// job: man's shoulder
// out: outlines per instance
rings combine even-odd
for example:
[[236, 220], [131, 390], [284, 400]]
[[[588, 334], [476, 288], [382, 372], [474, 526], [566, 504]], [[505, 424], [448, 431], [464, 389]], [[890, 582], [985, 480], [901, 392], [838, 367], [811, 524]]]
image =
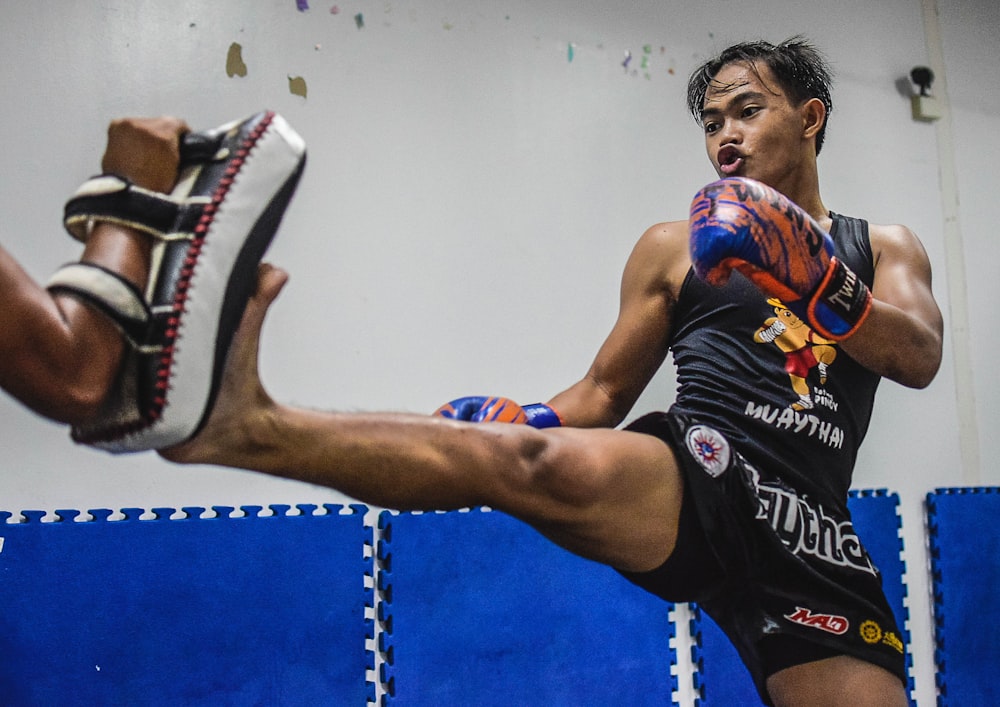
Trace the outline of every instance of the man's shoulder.
[[640, 239], [640, 243], [645, 242], [653, 243], [663, 246], [672, 246], [683, 245], [685, 249], [687, 247], [689, 231], [688, 223], [685, 219], [684, 221], [668, 221], [655, 224], [646, 229]]
[[640, 238], [635, 247], [635, 252], [646, 258], [672, 263], [679, 261], [689, 261], [689, 230], [687, 221], [660, 222], [647, 228]]
[[873, 250], [877, 252], [884, 247], [908, 249], [921, 246], [917, 236], [910, 228], [902, 224], [876, 224], [861, 218], [837, 214], [842, 220], [862, 224], [867, 227], [867, 234]]
[[872, 236], [887, 238], [911, 238], [915, 236], [912, 230], [906, 226], [901, 224], [880, 224], [868, 223], [869, 231]]
[[634, 247], [626, 277], [631, 273], [644, 273], [643, 277], [648, 280], [658, 282], [660, 287], [666, 287], [674, 296], [679, 291], [681, 283], [690, 267], [689, 232], [687, 220], [657, 223], [647, 228]]
[[873, 251], [878, 252], [886, 249], [897, 250], [905, 252], [914, 249], [922, 251], [923, 247], [915, 233], [907, 226], [900, 224], [877, 224], [869, 223], [869, 237]]

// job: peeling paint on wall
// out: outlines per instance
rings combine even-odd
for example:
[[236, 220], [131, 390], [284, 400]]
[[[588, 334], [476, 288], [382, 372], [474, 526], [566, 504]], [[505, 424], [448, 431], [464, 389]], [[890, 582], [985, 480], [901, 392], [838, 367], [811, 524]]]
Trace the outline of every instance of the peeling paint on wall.
[[305, 79], [300, 76], [293, 77], [289, 75], [288, 79], [289, 83], [289, 89], [292, 94], [307, 98], [307, 87]]
[[[648, 42], [640, 44], [638, 49], [625, 48], [618, 62], [625, 76], [640, 77], [650, 80], [662, 75], [676, 76], [675, 58], [669, 55], [664, 44]], [[607, 49], [603, 41], [593, 45], [579, 43], [565, 38], [563, 42], [565, 62], [575, 64], [593, 48], [602, 53]], [[229, 48], [226, 65], [227, 76], [247, 76], [248, 70], [241, 53], [243, 48], [235, 41]], [[306, 98], [307, 88], [305, 78], [288, 76], [290, 92]], [[363, 12], [357, 12], [351, 15], [358, 31], [366, 29], [366, 21]], [[454, 18], [444, 18], [440, 20], [443, 31], [457, 31], [458, 24]], [[338, 4], [325, 5], [330, 15], [349, 14], [349, 10]], [[384, 0], [382, 5], [385, 15], [392, 15], [396, 10], [392, 0]], [[296, 0], [298, 9], [303, 12], [311, 10], [309, 0]], [[535, 34], [536, 49], [540, 47], [544, 38]], [[324, 49], [323, 44], [315, 43], [312, 48], [317, 52]], [[417, 22], [416, 13], [410, 10], [410, 22]], [[391, 27], [392, 23], [383, 20], [384, 27]], [[510, 15], [506, 15], [505, 20], [510, 21]]]
[[231, 78], [235, 76], [245, 77], [248, 72], [247, 67], [242, 57], [242, 47], [239, 43], [233, 42], [230, 46], [227, 54], [226, 67], [226, 73]]

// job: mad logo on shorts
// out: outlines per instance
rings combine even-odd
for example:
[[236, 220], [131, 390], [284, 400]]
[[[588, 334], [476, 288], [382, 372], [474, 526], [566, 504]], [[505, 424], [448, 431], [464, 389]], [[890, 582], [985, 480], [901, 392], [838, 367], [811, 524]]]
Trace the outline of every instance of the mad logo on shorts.
[[784, 618], [794, 623], [828, 632], [837, 635], [843, 635], [849, 629], [849, 621], [844, 617], [838, 615], [815, 613], [806, 608], [800, 607], [796, 607], [796, 611], [791, 614], [784, 616]]
[[731, 451], [727, 441], [718, 431], [703, 425], [697, 425], [692, 427], [687, 431], [685, 439], [686, 445], [689, 451], [710, 476], [714, 478], [720, 476], [729, 466], [731, 455]]

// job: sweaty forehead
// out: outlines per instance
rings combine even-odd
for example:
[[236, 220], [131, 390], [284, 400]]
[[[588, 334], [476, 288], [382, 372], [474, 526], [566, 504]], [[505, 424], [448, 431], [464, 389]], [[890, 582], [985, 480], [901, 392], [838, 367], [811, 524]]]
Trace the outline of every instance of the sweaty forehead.
[[707, 87], [704, 102], [705, 107], [733, 96], [749, 92], [766, 93], [776, 96], [782, 95], [771, 75], [770, 68], [765, 65], [752, 65], [748, 63], [733, 63], [725, 66], [717, 72]]

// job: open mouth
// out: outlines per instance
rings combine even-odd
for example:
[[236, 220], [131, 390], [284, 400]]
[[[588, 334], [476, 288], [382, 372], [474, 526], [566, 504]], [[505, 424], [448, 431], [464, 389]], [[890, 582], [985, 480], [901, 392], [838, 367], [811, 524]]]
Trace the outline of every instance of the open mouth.
[[726, 176], [730, 176], [738, 172], [743, 163], [743, 157], [735, 148], [727, 147], [720, 150], [717, 157], [720, 172]]

